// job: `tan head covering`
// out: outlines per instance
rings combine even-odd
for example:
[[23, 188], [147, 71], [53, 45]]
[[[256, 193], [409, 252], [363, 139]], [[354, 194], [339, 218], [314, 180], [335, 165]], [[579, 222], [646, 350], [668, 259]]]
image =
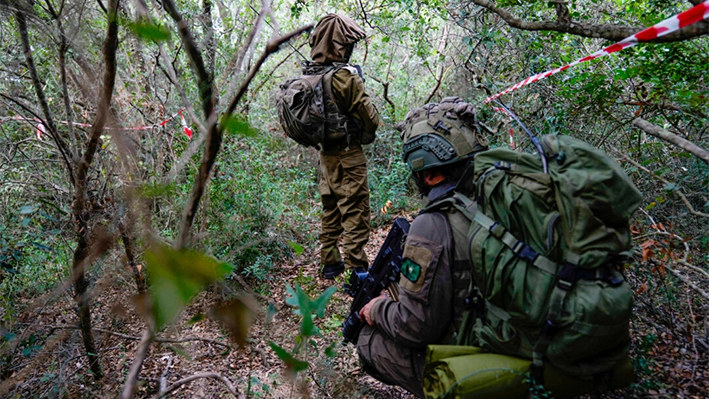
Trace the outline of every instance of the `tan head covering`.
[[327, 64], [334, 62], [342, 62], [349, 46], [366, 37], [365, 32], [354, 20], [348, 17], [330, 13], [321, 19], [314, 30], [310, 38], [311, 54], [312, 61]]

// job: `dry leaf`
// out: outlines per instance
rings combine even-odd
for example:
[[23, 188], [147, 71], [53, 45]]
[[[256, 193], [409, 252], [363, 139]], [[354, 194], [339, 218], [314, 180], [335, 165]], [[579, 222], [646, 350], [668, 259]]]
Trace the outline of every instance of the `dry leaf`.
[[653, 253], [652, 249], [648, 248], [645, 248], [642, 253], [643, 261], [646, 262], [653, 257]]
[[646, 291], [647, 291], [648, 287], [647, 283], [642, 283], [640, 287], [636, 290], [636, 294], [640, 294]]

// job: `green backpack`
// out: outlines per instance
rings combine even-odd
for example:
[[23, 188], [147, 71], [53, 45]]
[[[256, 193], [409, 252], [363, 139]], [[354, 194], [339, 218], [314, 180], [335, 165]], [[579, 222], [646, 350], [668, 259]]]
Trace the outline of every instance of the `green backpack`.
[[[457, 344], [480, 347], [487, 352], [503, 354], [532, 360], [532, 376], [539, 382], [543, 381], [543, 362], [549, 362], [569, 376], [588, 379], [608, 372], [626, 360], [630, 344], [629, 323], [632, 306], [632, 290], [619, 271], [630, 259], [631, 240], [628, 219], [641, 203], [642, 196], [622, 168], [603, 152], [582, 141], [566, 136], [547, 135], [541, 139], [549, 172], [539, 156], [498, 148], [478, 153], [461, 181], [470, 183], [451, 197], [429, 205], [424, 211], [454, 207], [465, 214], [472, 222], [468, 233], [473, 282], [472, 293], [466, 300], [469, 305], [459, 332]], [[472, 199], [460, 192], [468, 193], [477, 203], [477, 212]]]
[[332, 89], [333, 76], [341, 69], [349, 69], [351, 73], [358, 73], [362, 76], [360, 67], [342, 63], [335, 63], [330, 66], [304, 65], [304, 75], [288, 80], [280, 85], [280, 89], [276, 94], [278, 115], [281, 126], [287, 137], [306, 147], [314, 147], [319, 150], [323, 141], [336, 142], [340, 141], [349, 143], [353, 138], [364, 145], [373, 143], [376, 133], [365, 131], [360, 121], [353, 116], [341, 113], [335, 101]]

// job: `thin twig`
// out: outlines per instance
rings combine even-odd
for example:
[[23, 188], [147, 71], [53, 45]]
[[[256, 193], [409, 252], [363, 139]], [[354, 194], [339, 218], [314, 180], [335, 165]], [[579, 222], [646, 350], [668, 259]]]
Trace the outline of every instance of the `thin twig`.
[[179, 380], [171, 385], [162, 392], [153, 397], [153, 399], [157, 399], [161, 398], [165, 396], [171, 392], [177, 389], [181, 386], [190, 382], [202, 378], [208, 378], [215, 379], [223, 383], [227, 390], [235, 397], [241, 399], [245, 399], [245, 397], [229, 380], [217, 373], [211, 372], [206, 372], [193, 375]]
[[[666, 184], [674, 184], [669, 181], [658, 175], [657, 175], [635, 161], [617, 149], [613, 146], [609, 147], [614, 151], [621, 157], [625, 160], [648, 174], [652, 177]], [[697, 211], [694, 208], [686, 197], [682, 192], [678, 190], [672, 191], [677, 194], [685, 204], [691, 214], [698, 216], [705, 217], [709, 218], [709, 214]]]
[[[221, 123], [217, 124], [216, 118], [210, 118], [207, 138], [207, 142], [199, 172], [195, 178], [192, 194], [185, 209], [177, 241], [177, 247], [182, 248], [186, 246], [188, 242], [189, 233], [192, 225], [209, 177], [211, 169], [216, 159], [222, 139], [222, 133], [224, 129], [224, 120], [234, 112], [237, 105], [247, 90], [249, 85], [268, 56], [278, 50], [280, 46], [295, 37], [312, 28], [313, 24], [309, 24], [285, 35], [275, 40], [269, 41], [260, 59], [256, 62], [243, 82], [239, 90], [227, 109]], [[165, 5], [172, 0], [164, 0]]]
[[[180, 343], [198, 341], [210, 343], [226, 348], [231, 348], [231, 346], [222, 342], [215, 340], [206, 338], [196, 337], [185, 337], [187, 338], [175, 339], [154, 338], [153, 341], [160, 343]], [[94, 332], [95, 331], [119, 337], [130, 340], [138, 341], [142, 339], [141, 337], [133, 336], [104, 329], [100, 328], [94, 328]], [[51, 329], [66, 329], [70, 330], [79, 328], [76, 326], [51, 326]]]
[[678, 263], [690, 268], [698, 272], [703, 274], [708, 277], [709, 277], [709, 272], [708, 272], [705, 270], [691, 264], [685, 261], [679, 261]]
[[149, 328], [146, 329], [136, 351], [133, 362], [131, 365], [128, 376], [121, 395], [121, 399], [131, 399], [138, 383], [138, 378], [142, 365], [145, 360], [151, 341], [152, 335]]
[[678, 278], [705, 298], [709, 300], [709, 294], [700, 287], [693, 282], [686, 276], [682, 275], [681, 273], [665, 264], [665, 268]]
[[167, 374], [172, 364], [172, 357], [168, 354], [163, 358], [167, 358], [167, 363], [163, 372], [160, 378], [159, 391], [159, 395], [162, 396], [162, 393], [166, 391], [167, 381]]

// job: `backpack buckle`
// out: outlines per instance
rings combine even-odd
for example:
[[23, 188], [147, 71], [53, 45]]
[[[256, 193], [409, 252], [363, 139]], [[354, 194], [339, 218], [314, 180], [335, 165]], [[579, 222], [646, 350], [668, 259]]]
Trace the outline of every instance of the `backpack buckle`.
[[577, 276], [577, 267], [569, 263], [565, 262], [564, 265], [557, 275], [557, 287], [565, 291], [569, 291], [573, 286], [576, 280]]
[[525, 243], [520, 241], [513, 250], [517, 255], [520, 258], [530, 263], [534, 263], [539, 255], [537, 252], [532, 249], [529, 245]]
[[489, 228], [489, 232], [495, 237], [499, 239], [503, 236], [505, 232], [505, 228], [497, 222], [496, 222]]
[[511, 164], [507, 162], [503, 161], [497, 161], [495, 162], [494, 163], [494, 168], [500, 170], [511, 170], [512, 168]]

